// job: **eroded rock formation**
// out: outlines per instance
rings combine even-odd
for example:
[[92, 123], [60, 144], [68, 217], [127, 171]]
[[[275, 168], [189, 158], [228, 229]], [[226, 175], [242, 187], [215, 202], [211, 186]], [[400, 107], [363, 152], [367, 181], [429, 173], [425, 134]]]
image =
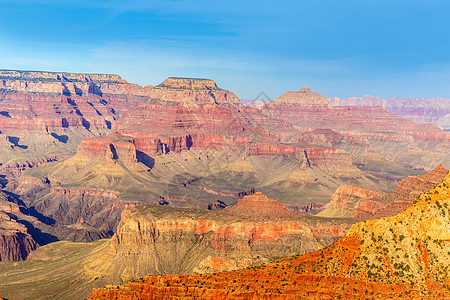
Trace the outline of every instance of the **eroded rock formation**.
[[248, 298], [275, 299], [361, 298], [368, 299], [391, 298], [416, 298], [445, 299], [450, 297], [449, 286], [450, 265], [448, 260], [450, 224], [449, 220], [450, 182], [450, 174], [444, 180], [430, 191], [421, 195], [412, 206], [395, 216], [362, 222], [354, 225], [345, 236], [329, 247], [322, 250], [291, 258], [285, 258], [275, 263], [237, 271], [202, 275], [185, 275], [149, 276], [122, 286], [111, 286], [101, 289], [94, 289], [91, 299], [132, 298], [144, 299], [181, 297], [187, 299], [199, 297], [206, 299]]
[[[188, 209], [184, 210], [154, 206], [137, 207], [123, 211], [122, 218], [112, 242], [111, 256], [106, 263], [120, 274], [123, 280], [127, 280], [152, 273], [190, 273], [194, 272], [207, 273], [241, 268], [260, 263], [273, 261], [275, 257], [307, 252], [327, 244], [344, 234], [347, 224], [343, 223], [338, 224], [302, 218], [290, 212], [280, 203], [267, 197], [260, 193], [243, 197], [235, 206], [216, 212]], [[128, 269], [131, 264], [134, 269]]]

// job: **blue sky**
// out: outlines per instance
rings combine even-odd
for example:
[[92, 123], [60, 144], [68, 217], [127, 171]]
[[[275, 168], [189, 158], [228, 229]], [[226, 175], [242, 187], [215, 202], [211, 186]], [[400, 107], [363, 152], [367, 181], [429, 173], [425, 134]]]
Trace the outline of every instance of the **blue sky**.
[[252, 99], [262, 91], [273, 98], [288, 90], [297, 90], [306, 85], [327, 96], [361, 96], [367, 94], [388, 98], [394, 96], [425, 97], [450, 97], [450, 1], [431, 0], [423, 1], [346, 0], [248, 1], [209, 1], [165, 0], [153, 1], [77, 0], [71, 1], [35, 0], [0, 0], [0, 69], [17, 69], [120, 74], [127, 81], [143, 85], [156, 85], [169, 76], [197, 77], [214, 79], [220, 87], [232, 90], [242, 99]]

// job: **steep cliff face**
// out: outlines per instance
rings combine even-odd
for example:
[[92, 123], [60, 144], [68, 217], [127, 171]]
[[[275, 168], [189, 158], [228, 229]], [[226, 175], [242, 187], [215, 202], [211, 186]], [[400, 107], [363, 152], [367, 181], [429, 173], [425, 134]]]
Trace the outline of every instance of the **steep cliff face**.
[[29, 254], [31, 252], [36, 249], [37, 246], [36, 243], [32, 237], [27, 231], [25, 226], [9, 218], [4, 214], [0, 211], [0, 261], [18, 261], [25, 260]]
[[137, 101], [142, 96], [146, 96], [148, 90], [135, 85], [130, 85], [117, 75], [83, 74], [38, 72], [0, 71], [0, 100], [0, 108], [2, 112], [0, 120], [0, 127], [2, 131], [21, 130], [58, 131], [68, 127], [85, 127], [90, 130], [107, 130], [126, 105], [130, 105]]
[[297, 160], [301, 163], [300, 169], [305, 170], [312, 166], [316, 166], [329, 173], [329, 174], [340, 175], [344, 174], [359, 173], [353, 163], [352, 156], [347, 152], [341, 149], [331, 148], [312, 148], [314, 145], [304, 144], [268, 144], [255, 143], [246, 145], [246, 152], [248, 156], [283, 156]]
[[318, 214], [319, 216], [330, 217], [344, 217], [356, 218], [360, 214], [369, 214], [373, 213], [380, 208], [381, 204], [372, 199], [383, 197], [384, 193], [352, 186], [344, 185], [338, 188], [332, 196], [331, 201], [327, 206], [327, 208]]
[[[105, 262], [97, 264], [102, 268], [96, 268], [95, 273], [112, 267], [125, 281], [148, 274], [169, 273], [190, 273], [194, 272], [207, 273], [235, 269], [270, 261], [282, 256], [307, 252], [328, 244], [344, 234], [348, 224], [344, 223], [337, 223], [299, 217], [289, 212], [284, 206], [260, 193], [249, 196], [245, 196], [234, 206], [219, 212], [212, 212], [188, 209], [183, 210], [165, 207], [149, 206], [138, 207], [128, 210], [124, 210], [116, 234], [113, 238], [110, 255]], [[130, 265], [134, 266], [131, 270]]]
[[287, 299], [292, 298], [304, 299], [351, 298], [379, 299], [384, 298], [409, 299], [416, 298], [445, 299], [450, 297], [449, 286], [450, 265], [448, 260], [450, 224], [449, 220], [450, 182], [450, 174], [444, 180], [430, 191], [421, 195], [411, 207], [395, 216], [362, 222], [354, 225], [345, 236], [330, 246], [322, 250], [296, 257], [283, 259], [275, 263], [237, 271], [204, 275], [181, 276], [183, 275], [149, 276], [122, 286], [110, 286], [103, 289], [94, 289], [91, 299], [102, 299], [134, 297], [141, 299], [182, 297], [186, 299], [192, 299], [199, 296], [206, 299], [253, 298]]
[[[107, 231], [111, 230], [111, 224], [116, 225], [122, 209], [128, 206], [106, 205], [107, 209], [102, 211], [101, 213], [97, 211], [98, 207], [88, 204], [89, 192], [96, 198], [103, 197], [98, 191], [69, 191], [66, 190], [61, 193], [66, 193], [79, 194], [70, 196], [74, 202], [68, 205], [67, 203], [50, 204], [48, 210], [54, 213], [50, 216], [44, 216], [36, 210], [41, 208], [32, 206], [28, 208], [22, 200], [17, 199], [17, 195], [13, 196], [2, 191], [0, 194], [0, 212], [3, 220], [0, 226], [3, 228], [5, 237], [4, 241], [9, 241], [8, 248], [13, 249], [12, 243], [16, 243], [17, 250], [13, 260], [19, 257], [26, 258], [26, 254], [40, 246], [60, 240], [65, 240], [79, 242], [88, 242], [113, 236]], [[48, 179], [41, 179], [21, 177], [16, 183], [19, 187], [17, 191], [21, 193], [25, 200], [28, 197], [36, 198], [40, 195], [45, 194], [47, 189], [50, 189]], [[95, 217], [91, 217], [89, 221], [94, 220], [96, 216], [100, 221], [93, 226], [87, 222], [80, 215], [86, 214], [85, 210], [88, 206], [94, 213]], [[84, 201], [83, 205], [77, 203]], [[82, 210], [79, 206], [84, 206]]]
[[25, 260], [30, 252], [36, 249], [37, 245], [35, 241], [28, 232], [26, 227], [10, 217], [17, 213], [21, 213], [18, 205], [10, 201], [9, 197], [0, 190], [0, 261], [16, 261]]

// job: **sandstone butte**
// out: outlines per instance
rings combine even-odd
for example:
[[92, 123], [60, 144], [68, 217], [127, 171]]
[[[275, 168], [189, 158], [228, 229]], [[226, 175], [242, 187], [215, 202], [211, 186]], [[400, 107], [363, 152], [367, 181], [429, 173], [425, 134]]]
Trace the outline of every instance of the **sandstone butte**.
[[157, 206], [140, 206], [124, 210], [117, 231], [112, 240], [108, 254], [99, 258], [85, 267], [96, 274], [107, 274], [112, 272], [126, 282], [150, 274], [168, 274], [179, 273], [183, 274], [204, 273], [233, 270], [263, 263], [272, 262], [280, 257], [309, 252], [328, 245], [344, 235], [349, 226], [349, 222], [338, 222], [331, 220], [298, 216], [288, 211], [282, 204], [258, 192], [253, 195], [247, 195], [235, 205], [220, 211], [209, 211], [193, 209], [181, 209]]
[[329, 100], [324, 96], [318, 93], [312, 92], [308, 86], [306, 86], [295, 92], [286, 92], [272, 101], [271, 100], [270, 105], [295, 104], [307, 107], [324, 108], [330, 108], [331, 104]]
[[448, 299], [450, 295], [450, 266], [448, 258], [450, 251], [450, 173], [442, 181], [428, 192], [420, 195], [414, 203], [404, 211], [394, 216], [360, 222], [352, 226], [345, 236], [330, 246], [319, 251], [283, 259], [271, 264], [267, 264], [236, 271], [210, 274], [148, 276], [121, 286], [109, 286], [102, 289], [94, 289], [90, 299], [192, 299], [196, 298], [209, 299], [356, 299]]
[[331, 202], [327, 204], [327, 208], [319, 213], [318, 216], [327, 217], [341, 217], [361, 219], [370, 219], [391, 216], [399, 213], [411, 205], [416, 198], [422, 193], [426, 192], [439, 183], [444, 179], [448, 172], [441, 164], [433, 170], [423, 175], [410, 176], [398, 183], [396, 188], [391, 192], [387, 194], [377, 191], [366, 189], [359, 187], [346, 185], [339, 187], [332, 196]]
[[440, 98], [396, 98], [394, 97], [386, 100], [382, 98], [367, 95], [362, 97], [350, 97], [342, 99], [341, 98], [333, 97], [329, 99], [333, 106], [379, 106], [384, 108], [390, 112], [404, 117], [413, 121], [419, 124], [435, 124], [440, 126], [447, 130], [450, 130], [450, 99]]

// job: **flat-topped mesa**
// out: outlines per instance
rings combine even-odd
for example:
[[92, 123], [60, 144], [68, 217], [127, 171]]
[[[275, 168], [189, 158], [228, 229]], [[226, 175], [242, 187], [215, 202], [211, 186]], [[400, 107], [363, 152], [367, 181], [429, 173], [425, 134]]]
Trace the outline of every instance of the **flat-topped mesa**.
[[238, 201], [238, 203], [231, 207], [223, 210], [222, 213], [243, 218], [254, 219], [269, 219], [292, 218], [296, 218], [297, 216], [286, 209], [282, 204], [275, 200], [269, 198], [260, 192], [256, 192], [256, 193], [252, 195], [248, 195]]
[[77, 73], [55, 72], [26, 71], [6, 70], [0, 70], [0, 77], [5, 78], [9, 78], [17, 80], [38, 81], [43, 81], [41, 80], [50, 81], [74, 82], [78, 81], [81, 82], [85, 82], [94, 81], [92, 82], [127, 83], [119, 75], [109, 74], [89, 74]]
[[298, 91], [294, 91], [286, 92], [272, 101], [269, 105], [294, 105], [310, 107], [331, 108], [332, 106], [328, 98], [318, 93], [312, 92], [308, 86], [305, 86]]
[[177, 104], [187, 101], [192, 101], [197, 104], [228, 104], [241, 106], [239, 98], [232, 92], [219, 88], [213, 80], [207, 79], [186, 78], [170, 77], [162, 82], [160, 85], [156, 86], [150, 90], [150, 97]]
[[[152, 86], [142, 87], [135, 84], [131, 84], [124, 80], [119, 75], [107, 74], [92, 74], [74, 73], [52, 72], [28, 71], [6, 70], [0, 70], [0, 90], [30, 93], [54, 94], [77, 97], [91, 95], [95, 95], [108, 98], [106, 100], [108, 103], [112, 95], [115, 101], [118, 94], [129, 101], [128, 96], [148, 96], [148, 93]], [[120, 100], [125, 102], [125, 99]]]
[[219, 89], [215, 82], [212, 80], [208, 79], [192, 78], [170, 77], [165, 80], [159, 85], [157, 87], [171, 88], [178, 89], [191, 89], [195, 90], [202, 89]]

